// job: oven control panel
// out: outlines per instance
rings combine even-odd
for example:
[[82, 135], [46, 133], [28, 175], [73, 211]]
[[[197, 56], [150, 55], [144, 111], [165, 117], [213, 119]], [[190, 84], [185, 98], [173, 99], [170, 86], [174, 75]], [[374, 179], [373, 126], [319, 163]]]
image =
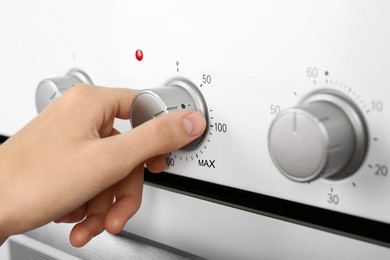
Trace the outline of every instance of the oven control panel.
[[[88, 1], [78, 2], [70, 0], [63, 7], [48, 0], [26, 1], [23, 8], [8, 2], [1, 8], [0, 29], [3, 35], [0, 64], [3, 88], [0, 98], [0, 134], [12, 135], [66, 89], [77, 83], [83, 82], [115, 87], [136, 88], [142, 90], [135, 100], [129, 120], [116, 120], [116, 127], [122, 131], [130, 131], [131, 127], [162, 114], [185, 110], [199, 110], [207, 117], [208, 127], [203, 136], [183, 149], [173, 151], [166, 156], [167, 172], [177, 175], [223, 185], [390, 224], [390, 104], [389, 85], [390, 55], [390, 2], [386, 1], [300, 1], [226, 1], [222, 11], [220, 3], [207, 1], [185, 1], [169, 0], [155, 8], [147, 1], [97, 1], [91, 6]], [[33, 5], [46, 6], [31, 13]]]

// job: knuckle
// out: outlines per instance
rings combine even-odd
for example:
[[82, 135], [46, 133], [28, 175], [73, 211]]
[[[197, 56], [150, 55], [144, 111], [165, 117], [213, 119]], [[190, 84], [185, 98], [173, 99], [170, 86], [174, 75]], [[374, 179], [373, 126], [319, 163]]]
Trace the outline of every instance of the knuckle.
[[87, 84], [79, 83], [70, 88], [66, 93], [67, 95], [74, 96], [72, 95], [79, 96], [83, 95], [81, 96], [87, 95], [90, 91], [90, 86], [92, 85]]
[[85, 84], [77, 84], [75, 85], [65, 92], [63, 96], [57, 100], [61, 107], [67, 108], [69, 109], [76, 108], [80, 108], [80, 106], [84, 106], [88, 103], [91, 103], [93, 99], [94, 100], [96, 96], [96, 92], [94, 87], [90, 87], [93, 85]]

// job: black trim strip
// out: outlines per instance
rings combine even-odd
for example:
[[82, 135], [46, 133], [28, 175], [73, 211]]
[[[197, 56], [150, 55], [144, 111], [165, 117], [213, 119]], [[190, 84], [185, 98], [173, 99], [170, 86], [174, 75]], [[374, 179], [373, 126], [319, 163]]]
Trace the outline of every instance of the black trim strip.
[[0, 135], [0, 144], [1, 144], [7, 140], [9, 138], [6, 136]]
[[390, 247], [390, 224], [371, 220], [333, 211], [277, 198], [238, 189], [211, 183], [167, 173], [154, 174], [147, 171], [147, 168], [145, 171], [145, 181], [152, 185], [172, 190], [203, 199], [238, 208], [259, 214], [287, 221], [304, 225], [369, 242], [388, 247]]

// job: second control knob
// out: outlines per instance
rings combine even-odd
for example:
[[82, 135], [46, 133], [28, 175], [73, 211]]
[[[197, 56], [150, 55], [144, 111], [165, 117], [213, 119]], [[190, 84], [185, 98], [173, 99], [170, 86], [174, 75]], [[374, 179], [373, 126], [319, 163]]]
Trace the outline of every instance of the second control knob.
[[354, 173], [360, 166], [367, 150], [367, 132], [364, 120], [356, 105], [347, 97], [341, 93], [330, 90], [320, 90], [306, 97], [297, 107], [286, 110], [279, 114], [271, 125], [268, 138], [270, 154], [274, 162], [282, 174], [295, 181], [309, 181], [320, 177], [332, 179], [339, 179], [347, 177]]
[[37, 112], [39, 113], [45, 108], [54, 100], [62, 96], [64, 92], [73, 86], [80, 83], [88, 84], [92, 84], [92, 80], [90, 78], [86, 73], [79, 69], [72, 69], [64, 76], [55, 78], [45, 79], [41, 81], [37, 87], [36, 92], [36, 104]]
[[[201, 93], [195, 85], [190, 81], [184, 78], [174, 78], [166, 83], [164, 86], [158, 88], [142, 90], [133, 100], [130, 115], [130, 119], [132, 127], [136, 127], [149, 120], [164, 114], [173, 112], [184, 111], [198, 111], [202, 113], [207, 121], [208, 115], [206, 103]], [[182, 148], [185, 150], [192, 150], [197, 148], [203, 141], [205, 134], [203, 135]]]

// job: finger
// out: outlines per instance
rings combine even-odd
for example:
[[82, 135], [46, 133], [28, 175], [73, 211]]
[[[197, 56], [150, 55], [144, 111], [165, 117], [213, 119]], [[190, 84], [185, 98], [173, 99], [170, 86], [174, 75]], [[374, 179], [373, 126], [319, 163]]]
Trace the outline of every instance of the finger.
[[85, 204], [83, 205], [69, 213], [53, 221], [56, 223], [73, 223], [82, 221], [85, 217], [87, 212], [87, 205]]
[[78, 247], [84, 246], [87, 243], [95, 236], [101, 233], [104, 229], [104, 223], [107, 211], [111, 207], [113, 203], [114, 193], [113, 188], [109, 188], [101, 193], [90, 201], [88, 203], [87, 215], [86, 219], [74, 226], [70, 234], [70, 241], [73, 246]]
[[109, 124], [105, 127], [102, 127], [99, 132], [100, 137], [103, 137], [101, 138], [117, 135], [121, 133], [117, 130], [118, 129], [112, 127], [112, 121], [111, 123], [107, 123]]
[[[86, 102], [94, 102], [99, 99], [99, 107], [105, 109], [109, 118], [117, 117], [123, 119], [129, 119], [131, 104], [135, 96], [139, 91], [125, 88], [110, 88], [98, 86], [94, 85], [91, 89], [91, 85], [87, 84], [77, 84], [77, 85], [69, 89], [63, 96], [60, 100], [68, 99], [68, 96], [72, 96], [71, 100], [75, 103], [79, 104], [92, 105]], [[95, 98], [91, 98], [92, 95]], [[74, 106], [76, 105], [70, 104]]]
[[[100, 139], [98, 144], [92, 149], [94, 152], [93, 157], [100, 158], [97, 162], [98, 168], [103, 172], [101, 181], [107, 184], [111, 181], [118, 181], [118, 178], [124, 178], [132, 168], [150, 158], [175, 150], [193, 141], [203, 133], [206, 127], [206, 122], [204, 116], [198, 112], [181, 112], [179, 113], [172, 113], [150, 120], [143, 124], [126, 133], [102, 139]], [[113, 173], [108, 176], [107, 172]]]
[[116, 200], [114, 204], [108, 212], [106, 218], [105, 223], [105, 227], [108, 232], [115, 234], [121, 231], [126, 223], [138, 210], [141, 204], [142, 199], [142, 195], [144, 176], [144, 168], [142, 164], [140, 164], [124, 179], [118, 184], [116, 192]]
[[104, 104], [101, 104], [106, 108], [113, 108], [113, 116], [122, 119], [129, 119], [131, 106], [133, 100], [135, 96], [138, 92], [138, 90], [129, 89], [123, 88], [110, 88], [100, 87], [102, 94], [104, 97]]
[[112, 127], [111, 132], [109, 136], [114, 136], [120, 134], [121, 132], [115, 128], [113, 128]]
[[145, 161], [146, 166], [150, 172], [155, 173], [159, 173], [163, 171], [166, 167], [166, 159], [165, 161], [166, 155], [160, 155], [149, 159]]

